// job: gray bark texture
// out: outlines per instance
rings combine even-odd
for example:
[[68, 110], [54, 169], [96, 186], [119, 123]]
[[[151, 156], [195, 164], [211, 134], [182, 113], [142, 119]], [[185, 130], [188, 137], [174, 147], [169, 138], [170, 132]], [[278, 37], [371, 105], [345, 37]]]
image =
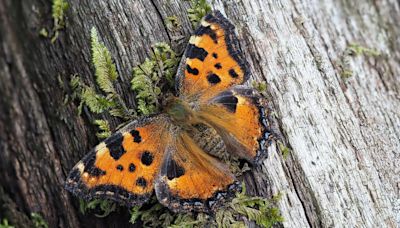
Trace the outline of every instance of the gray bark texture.
[[[267, 82], [269, 101], [283, 141], [290, 150], [288, 157], [283, 156], [275, 142], [268, 149], [269, 156], [262, 165], [244, 175], [250, 193], [268, 197], [282, 192], [279, 207], [284, 218], [283, 227], [398, 227], [400, 222], [400, 3], [396, 0], [364, 0], [358, 1], [336, 0], [276, 0], [272, 1], [254, 0], [210, 1], [212, 8], [221, 11], [236, 27], [242, 48], [251, 68], [252, 80]], [[51, 227], [128, 227], [129, 214], [125, 209], [102, 219], [79, 213], [78, 201], [63, 189], [63, 182], [68, 172], [78, 160], [98, 142], [95, 135], [96, 129], [91, 123], [95, 117], [88, 113], [78, 116], [76, 103], [63, 104], [71, 75], [78, 74], [89, 84], [94, 85], [94, 70], [91, 63], [90, 40], [90, 28], [96, 27], [105, 44], [110, 50], [120, 76], [117, 90], [129, 106], [134, 107], [134, 95], [130, 90], [131, 69], [147, 57], [152, 43], [164, 41], [171, 44], [175, 51], [181, 52], [193, 30], [186, 12], [191, 2], [179, 0], [110, 0], [104, 1], [70, 0], [66, 20], [67, 25], [54, 44], [38, 35], [41, 28], [52, 28], [51, 0], [0, 0], [0, 218], [8, 218], [9, 222], [17, 227], [31, 227], [30, 213], [39, 212]], [[352, 43], [379, 50], [379, 55], [358, 54], [347, 50]], [[166, 28], [166, 17], [177, 15], [182, 27], [172, 31]], [[352, 76], [345, 79], [342, 72], [351, 70]], [[119, 122], [115, 119], [109, 119], [115, 127]], [[184, 37], [180, 43], [178, 37]]]

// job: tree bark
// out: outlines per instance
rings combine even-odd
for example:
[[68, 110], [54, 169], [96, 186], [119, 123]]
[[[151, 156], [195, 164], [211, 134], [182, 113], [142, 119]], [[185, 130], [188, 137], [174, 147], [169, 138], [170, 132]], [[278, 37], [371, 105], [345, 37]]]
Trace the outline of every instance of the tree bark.
[[[395, 227], [400, 224], [400, 26], [400, 3], [395, 0], [333, 1], [329, 0], [319, 1], [282, 0], [270, 1], [235, 0], [227, 1], [215, 0], [211, 5], [225, 14], [236, 27], [244, 53], [252, 71], [252, 79], [267, 82], [270, 105], [284, 142], [291, 150], [287, 158], [283, 157], [275, 142], [268, 148], [269, 158], [244, 176], [250, 193], [269, 197], [280, 192], [284, 195], [279, 203], [285, 227]], [[0, 179], [0, 218], [6, 218], [17, 227], [31, 227], [30, 213], [39, 212], [51, 227], [84, 227], [89, 225], [99, 227], [128, 226], [129, 213], [125, 209], [102, 219], [79, 213], [78, 201], [63, 189], [63, 182], [67, 173], [78, 160], [98, 142], [95, 136], [96, 129], [90, 124], [94, 119], [91, 114], [77, 115], [77, 103], [62, 104], [65, 97], [69, 92], [68, 83], [72, 74], [79, 74], [87, 84], [94, 84], [93, 70], [90, 53], [90, 27], [96, 27], [105, 44], [110, 50], [120, 76], [117, 89], [129, 106], [134, 107], [134, 97], [129, 88], [132, 67], [142, 62], [148, 54], [152, 43], [164, 41], [169, 43], [180, 53], [193, 30], [186, 14], [190, 5], [189, 1], [173, 0], [111, 0], [107, 1], [71, 0], [66, 19], [67, 25], [54, 44], [38, 35], [41, 28], [52, 26], [50, 0], [33, 0], [27, 1], [1, 0], [0, 5]], [[352, 42], [379, 50], [380, 56], [351, 55], [346, 51]], [[180, 29], [172, 31], [166, 28], [166, 17], [174, 15], [182, 22]], [[352, 70], [352, 77], [345, 79], [341, 76], [344, 70]], [[118, 125], [118, 120], [110, 119], [113, 126]], [[185, 37], [184, 42], [177, 41], [179, 36]]]

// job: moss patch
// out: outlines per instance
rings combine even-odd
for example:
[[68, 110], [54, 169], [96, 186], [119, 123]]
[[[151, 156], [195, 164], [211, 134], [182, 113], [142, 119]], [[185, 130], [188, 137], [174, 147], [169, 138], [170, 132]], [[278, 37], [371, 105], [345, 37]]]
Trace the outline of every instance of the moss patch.
[[31, 213], [31, 220], [33, 223], [35, 228], [48, 228], [48, 225], [41, 215], [37, 213]]
[[2, 219], [0, 224], [0, 228], [16, 228], [14, 226], [10, 225], [7, 219], [5, 218], [3, 219]]
[[356, 43], [350, 43], [345, 50], [343, 56], [342, 54], [341, 60], [339, 66], [341, 70], [340, 73], [342, 78], [345, 79], [349, 78], [353, 76], [353, 70], [351, 69], [350, 62], [352, 57], [362, 56], [367, 57], [371, 57], [376, 58], [381, 56], [381, 52], [376, 49], [366, 47]]
[[215, 216], [211, 216], [204, 213], [182, 213], [174, 214], [159, 203], [154, 196], [150, 202], [150, 203], [140, 207], [134, 207], [131, 211], [131, 217], [130, 222], [135, 223], [140, 220], [142, 221], [144, 226], [155, 227], [245, 227], [244, 217], [246, 221], [251, 221], [262, 227], [272, 227], [273, 225], [283, 221], [283, 218], [280, 214], [279, 210], [276, 205], [280, 198], [280, 194], [271, 199], [267, 199], [260, 197], [255, 197], [246, 195], [246, 189], [243, 183], [241, 192], [236, 194], [236, 196], [231, 202], [227, 203], [225, 207], [221, 207], [215, 214]]
[[278, 143], [279, 147], [279, 149], [284, 159], [286, 159], [290, 153], [290, 149], [283, 144], [283, 143], [279, 141]]
[[[65, 28], [66, 25], [65, 20], [65, 14], [69, 7], [69, 3], [64, 0], [53, 0], [52, 3], [52, 10], [53, 26], [51, 30], [52, 35], [51, 38], [51, 42], [54, 43], [57, 39], [59, 35], [59, 31]], [[49, 37], [50, 35], [46, 28], [42, 28], [39, 33], [42, 37]]]
[[86, 214], [88, 212], [93, 212], [96, 217], [104, 217], [108, 216], [111, 212], [115, 211], [117, 207], [116, 203], [105, 200], [97, 199], [90, 201], [85, 201], [81, 199], [80, 200], [80, 211], [82, 214]]
[[211, 7], [207, 2], [206, 0], [191, 0], [191, 8], [188, 9], [187, 12], [189, 19], [191, 22], [193, 27], [197, 27], [197, 26], [203, 17], [207, 15], [207, 14], [211, 12]]

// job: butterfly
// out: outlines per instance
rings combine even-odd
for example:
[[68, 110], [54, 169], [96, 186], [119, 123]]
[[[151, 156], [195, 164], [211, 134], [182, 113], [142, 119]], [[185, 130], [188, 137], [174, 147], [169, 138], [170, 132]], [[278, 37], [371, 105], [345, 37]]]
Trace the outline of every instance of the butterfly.
[[95, 198], [112, 200], [129, 207], [144, 204], [154, 192], [159, 202], [175, 212], [207, 212], [214, 211], [228, 199], [232, 198], [240, 188], [239, 182], [222, 161], [205, 150], [195, 141], [190, 133], [196, 124], [202, 124], [215, 130], [222, 140], [227, 152], [251, 163], [256, 163], [266, 152], [265, 144], [269, 135], [266, 112], [260, 103], [260, 97], [255, 90], [242, 86], [249, 77], [249, 69], [240, 49], [234, 27], [218, 10], [204, 17], [194, 34], [190, 39], [180, 64], [176, 78], [176, 95], [168, 99], [162, 112], [135, 120], [99, 144], [80, 161], [76, 164], [66, 179], [65, 188], [79, 197], [89, 200]]

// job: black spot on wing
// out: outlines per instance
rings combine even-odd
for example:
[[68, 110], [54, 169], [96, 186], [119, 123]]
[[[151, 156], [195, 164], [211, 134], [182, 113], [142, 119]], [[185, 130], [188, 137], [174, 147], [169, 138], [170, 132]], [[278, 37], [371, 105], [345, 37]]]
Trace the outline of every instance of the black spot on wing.
[[117, 165], [116, 169], [120, 171], [123, 171], [123, 167], [120, 163], [119, 165]]
[[214, 101], [222, 105], [227, 108], [227, 110], [233, 113], [237, 112], [236, 111], [238, 100], [238, 98], [230, 91], [226, 91], [228, 92], [221, 93], [220, 96]]
[[213, 58], [217, 59], [218, 57], [217, 53], [214, 53], [212, 54]]
[[194, 75], [198, 75], [199, 74], [199, 70], [196, 68], [192, 68], [188, 65], [186, 65], [186, 68], [189, 73]]
[[136, 130], [131, 130], [133, 131], [130, 131], [131, 136], [132, 134], [133, 140], [134, 142], [139, 143], [143, 140], [142, 139], [140, 135], [140, 132]]
[[217, 69], [221, 69], [222, 67], [223, 66], [219, 63], [218, 63], [213, 66]]
[[186, 54], [187, 57], [191, 59], [195, 59], [196, 58], [200, 60], [200, 61], [204, 61], [204, 60], [208, 54], [208, 53], [205, 49], [201, 48], [198, 47], [192, 44], [189, 44], [188, 47]]
[[129, 172], [134, 172], [136, 168], [136, 166], [132, 163], [130, 163], [129, 168]]
[[145, 166], [150, 166], [152, 164], [153, 160], [153, 154], [152, 156], [151, 152], [147, 151], [144, 151], [141, 156], [141, 160], [142, 164], [147, 165]]
[[104, 141], [106, 145], [110, 152], [110, 156], [114, 158], [114, 160], [117, 160], [126, 152], [122, 145], [123, 137], [121, 133], [117, 133], [108, 138]]
[[93, 149], [87, 156], [82, 159], [82, 161], [84, 165], [84, 172], [87, 172], [89, 175], [94, 176], [98, 176], [105, 175], [106, 173], [106, 171], [100, 169], [95, 166], [96, 158], [96, 153]]
[[90, 176], [96, 176], [94, 177], [102, 176], [106, 174], [106, 171], [105, 171], [94, 166], [94, 168], [93, 166], [90, 170], [89, 168], [87, 172]]
[[136, 185], [139, 186], [143, 187], [144, 189], [147, 185], [147, 181], [142, 177], [139, 177], [136, 181]]
[[200, 28], [198, 28], [198, 29], [195, 33], [195, 35], [200, 36], [205, 34], [210, 36], [212, 40], [213, 40], [215, 44], [216, 43], [218, 42], [216, 33], [214, 33], [216, 32], [209, 27], [211, 26], [203, 27], [205, 26], [200, 26]]
[[219, 76], [213, 73], [212, 73], [208, 75], [207, 78], [207, 79], [209, 83], [215, 85], [213, 84], [217, 84], [221, 82], [221, 80]]
[[177, 163], [175, 160], [172, 159], [168, 161], [167, 168], [167, 178], [170, 180], [177, 178], [185, 174], [185, 169], [178, 164]]
[[233, 78], [238, 78], [239, 76], [234, 69], [230, 69], [229, 71], [229, 75]]

